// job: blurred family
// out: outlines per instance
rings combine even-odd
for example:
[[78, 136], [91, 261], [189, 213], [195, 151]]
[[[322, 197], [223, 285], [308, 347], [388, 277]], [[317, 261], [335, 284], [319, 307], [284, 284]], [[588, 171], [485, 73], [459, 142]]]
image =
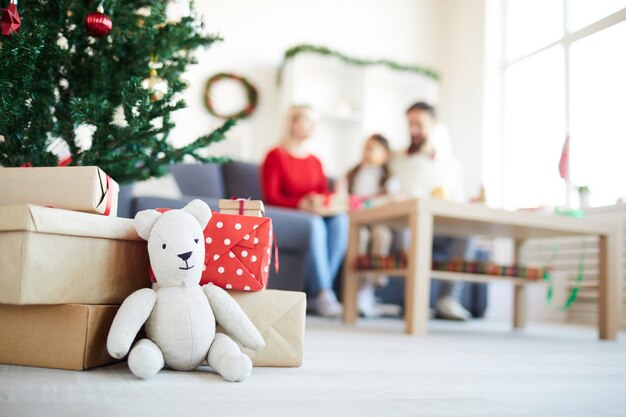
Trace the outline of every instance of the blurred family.
[[[333, 185], [325, 174], [320, 159], [306, 151], [305, 143], [314, 134], [315, 122], [311, 109], [306, 106], [292, 106], [288, 112], [278, 145], [269, 151], [261, 167], [262, 187], [267, 204], [299, 209], [311, 213], [313, 217], [310, 250], [305, 276], [310, 309], [321, 316], [333, 317], [341, 314], [341, 306], [333, 290], [334, 282], [339, 274], [347, 249], [348, 237], [348, 220], [346, 214], [337, 209], [337, 202], [347, 205], [349, 196], [350, 207], [355, 208], [363, 204], [373, 204], [401, 198], [437, 197], [459, 202], [465, 202], [463, 175], [460, 163], [453, 154], [445, 127], [438, 123], [434, 107], [423, 101], [411, 106], [406, 112], [411, 142], [406, 150], [394, 153], [387, 139], [379, 134], [372, 135], [365, 142], [360, 162]], [[374, 256], [387, 256], [393, 249], [408, 248], [408, 230], [399, 229], [395, 230], [388, 226], [378, 225], [360, 229], [360, 254], [370, 254]], [[444, 282], [435, 309], [438, 317], [456, 320], [467, 320], [471, 315], [459, 302], [463, 284]], [[471, 258], [470, 240], [435, 235], [433, 243], [433, 259], [439, 261], [461, 257]], [[387, 277], [381, 276], [363, 282], [358, 295], [359, 312], [366, 317], [379, 315], [375, 294], [376, 286], [386, 285]]]

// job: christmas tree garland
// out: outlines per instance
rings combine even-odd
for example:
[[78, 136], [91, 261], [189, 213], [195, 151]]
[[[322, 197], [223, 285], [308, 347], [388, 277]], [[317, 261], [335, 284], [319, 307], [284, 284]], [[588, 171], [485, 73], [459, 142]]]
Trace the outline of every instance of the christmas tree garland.
[[284, 55], [284, 59], [279, 70], [278, 77], [278, 83], [280, 84], [282, 73], [284, 66], [288, 60], [302, 53], [309, 53], [327, 56], [332, 56], [337, 58], [348, 64], [363, 66], [376, 65], [381, 65], [386, 66], [393, 70], [410, 72], [423, 75], [430, 78], [435, 81], [440, 81], [440, 74], [433, 69], [416, 65], [410, 65], [398, 63], [394, 61], [386, 59], [366, 59], [353, 57], [326, 47], [307, 44], [302, 44], [293, 47], [287, 50]]

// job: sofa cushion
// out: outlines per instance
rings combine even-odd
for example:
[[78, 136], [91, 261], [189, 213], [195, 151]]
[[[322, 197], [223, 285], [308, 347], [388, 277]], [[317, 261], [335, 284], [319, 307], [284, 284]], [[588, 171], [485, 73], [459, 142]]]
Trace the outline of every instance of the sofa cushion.
[[224, 180], [222, 168], [222, 164], [212, 163], [204, 164], [181, 164], [173, 165], [170, 169], [183, 195], [189, 195], [213, 198], [225, 198], [226, 194], [224, 186]]
[[232, 161], [223, 165], [224, 175], [225, 189], [227, 197], [250, 198], [254, 200], [261, 200], [262, 196], [260, 178], [260, 168], [258, 164], [253, 163]]
[[276, 239], [280, 250], [302, 252], [309, 252], [310, 236], [315, 216], [303, 211], [273, 206], [266, 206], [266, 216], [272, 219]]

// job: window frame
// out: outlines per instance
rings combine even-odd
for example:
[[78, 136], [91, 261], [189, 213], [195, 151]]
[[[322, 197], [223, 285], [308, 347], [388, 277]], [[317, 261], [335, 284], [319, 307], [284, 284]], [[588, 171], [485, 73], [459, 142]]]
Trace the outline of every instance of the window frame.
[[[507, 11], [510, 0], [505, 0], [501, 8], [502, 30], [503, 40], [501, 54], [503, 58], [501, 75], [501, 88], [502, 120], [501, 131], [502, 135], [501, 154], [504, 163], [507, 145], [507, 134], [504, 122], [507, 110], [505, 106], [506, 98], [506, 79], [508, 70], [513, 66], [551, 48], [558, 46], [563, 47], [564, 71], [563, 77], [564, 87], [564, 119], [565, 135], [562, 140], [570, 136], [571, 119], [570, 98], [571, 85], [570, 68], [570, 48], [573, 43], [626, 21], [626, 7], [612, 14], [574, 31], [569, 31], [568, 12], [569, 0], [563, 0], [563, 36], [560, 38], [513, 59], [507, 59], [508, 39]], [[571, 202], [571, 187], [567, 186], [567, 203]], [[506, 184], [500, 183], [502, 189]], [[503, 205], [509, 202], [502, 200]], [[504, 200], [506, 195], [501, 195]]]

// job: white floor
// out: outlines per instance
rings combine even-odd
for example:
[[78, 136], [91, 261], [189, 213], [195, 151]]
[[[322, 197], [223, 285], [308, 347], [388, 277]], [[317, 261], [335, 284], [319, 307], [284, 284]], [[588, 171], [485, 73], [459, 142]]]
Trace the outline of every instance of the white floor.
[[508, 323], [477, 321], [467, 324], [432, 321], [430, 335], [420, 339], [402, 335], [402, 323], [397, 320], [362, 321], [357, 327], [342, 327], [338, 322], [309, 318], [304, 367], [296, 369], [257, 368], [246, 382], [236, 384], [228, 383], [205, 369], [191, 373], [163, 371], [149, 381], [139, 381], [132, 376], [124, 363], [84, 372], [75, 372], [0, 365], [0, 416], [109, 416], [120, 415], [143, 416], [178, 416], [183, 415], [236, 417], [246, 415], [262, 417], [339, 416], [526, 416], [575, 417], [626, 416], [626, 335], [621, 334], [619, 342], [599, 342], [592, 328], [532, 324], [524, 332], [512, 332]]

